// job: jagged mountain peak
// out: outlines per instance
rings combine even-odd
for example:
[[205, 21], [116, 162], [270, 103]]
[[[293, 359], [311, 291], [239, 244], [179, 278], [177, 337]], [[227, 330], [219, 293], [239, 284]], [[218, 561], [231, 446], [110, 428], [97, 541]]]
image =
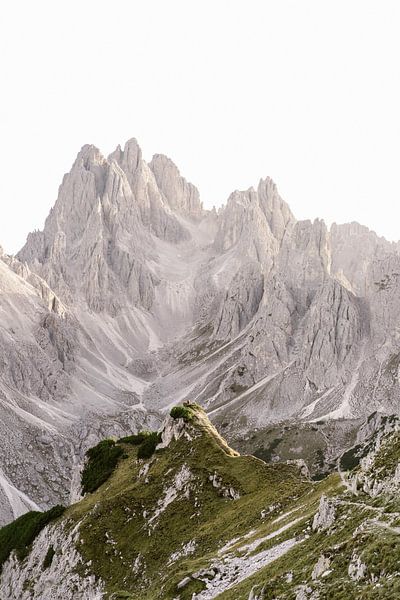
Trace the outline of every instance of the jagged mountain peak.
[[[46, 221], [43, 232], [35, 232], [29, 235], [26, 245], [18, 254], [19, 260], [31, 263], [56, 291], [67, 295], [69, 302], [77, 295], [82, 295], [91, 307], [121, 306], [125, 304], [124, 289], [128, 292], [128, 302], [134, 302], [150, 308], [158, 275], [152, 274], [145, 262], [154, 260], [154, 246], [151, 235], [174, 244], [191, 238], [191, 233], [181, 217], [193, 217], [198, 219], [205, 215], [202, 208], [196, 188], [185, 180], [171, 161], [155, 158], [150, 166], [144, 161], [137, 140], [133, 137], [125, 145], [123, 150], [119, 147], [106, 159], [95, 146], [85, 145], [79, 153], [70, 172], [64, 177], [57, 200]], [[115, 302], [115, 289], [119, 290], [118, 298]], [[141, 280], [133, 283], [132, 276]], [[82, 280], [81, 275], [82, 271], [87, 276]], [[135, 288], [132, 295], [131, 284]]]
[[223, 239], [217, 239], [217, 245], [226, 249], [237, 241], [245, 230], [251, 238], [257, 237], [264, 229], [264, 237], [274, 237], [279, 246], [285, 235], [289, 234], [296, 221], [287, 204], [280, 196], [276, 185], [271, 178], [260, 179], [257, 189], [251, 187], [244, 191], [240, 190], [234, 191], [229, 197], [226, 205], [221, 213], [221, 231]]
[[281, 242], [284, 236], [295, 223], [295, 219], [288, 205], [281, 197], [276, 184], [269, 176], [265, 179], [260, 179], [257, 191], [259, 198], [272, 232], [277, 239]]
[[77, 155], [75, 162], [83, 161], [85, 166], [91, 164], [89, 163], [94, 163], [103, 164], [106, 160], [99, 148], [92, 144], [84, 144], [81, 149]]
[[175, 171], [180, 177], [180, 173], [179, 170], [177, 166], [171, 158], [166, 155], [162, 153], [155, 153], [152, 158], [151, 162], [149, 163], [154, 166], [159, 165], [172, 171]]
[[336, 234], [340, 232], [344, 235], [353, 236], [366, 239], [369, 238], [388, 247], [393, 248], [399, 245], [399, 241], [389, 241], [383, 236], [378, 235], [374, 230], [356, 221], [353, 221], [345, 223], [340, 223], [332, 222], [330, 229], [330, 232]]
[[134, 175], [142, 160], [142, 152], [140, 147], [136, 138], [131, 138], [125, 143], [123, 151], [120, 145], [118, 145], [115, 151], [109, 155], [108, 160], [115, 160], [129, 177]]
[[183, 214], [197, 218], [203, 217], [203, 208], [197, 188], [192, 184], [187, 182], [181, 175], [178, 168], [172, 160], [163, 154], [155, 154], [149, 164], [159, 187], [171, 208], [183, 213]]

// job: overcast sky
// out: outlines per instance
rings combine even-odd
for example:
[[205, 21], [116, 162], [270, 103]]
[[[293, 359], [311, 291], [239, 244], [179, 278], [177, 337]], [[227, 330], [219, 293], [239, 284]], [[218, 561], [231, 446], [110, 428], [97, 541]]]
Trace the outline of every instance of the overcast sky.
[[205, 206], [224, 203], [231, 191], [257, 185], [259, 177], [272, 176], [297, 218], [323, 218], [329, 222], [357, 220], [390, 239], [400, 239], [400, 2], [396, 0], [196, 0], [50, 0], [3, 1], [0, 19], [1, 92], [0, 97], [1, 172], [0, 183], [0, 243], [8, 253], [18, 251], [30, 230], [41, 227], [57, 195], [58, 186], [82, 145], [92, 142], [108, 155], [116, 145], [136, 136], [147, 160], [155, 153], [165, 153], [175, 161], [184, 176], [198, 186]]

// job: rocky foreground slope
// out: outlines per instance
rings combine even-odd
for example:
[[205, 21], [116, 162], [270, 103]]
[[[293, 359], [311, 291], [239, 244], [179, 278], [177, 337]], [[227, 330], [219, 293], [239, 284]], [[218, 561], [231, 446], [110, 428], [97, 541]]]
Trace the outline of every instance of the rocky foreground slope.
[[[24, 600], [127, 598], [140, 600], [208, 600], [213, 598], [243, 600], [278, 600], [396, 598], [400, 591], [400, 507], [399, 498], [400, 424], [398, 418], [373, 416], [363, 427], [359, 443], [340, 460], [339, 472], [318, 483], [311, 482], [300, 464], [267, 464], [251, 456], [240, 456], [227, 445], [197, 405], [175, 408], [157, 436], [131, 436], [115, 443], [103, 442], [101, 461], [98, 447], [91, 454], [83, 476], [84, 486], [98, 487], [59, 516], [60, 511], [49, 516], [50, 523], [32, 533], [26, 523], [36, 519], [38, 513], [26, 515], [0, 531], [2, 569], [0, 581], [0, 598]], [[117, 466], [103, 477], [105, 469], [104, 448], [117, 456]], [[155, 442], [149, 452], [149, 438]]]
[[[362, 420], [373, 411], [399, 414], [400, 313], [398, 309], [400, 265], [399, 244], [390, 243], [357, 223], [328, 227], [321, 221], [297, 221], [270, 178], [261, 181], [256, 188], [234, 192], [221, 210], [204, 210], [197, 189], [182, 177], [174, 163], [161, 154], [146, 162], [135, 139], [105, 158], [94, 146], [84, 146], [60, 187], [59, 194], [42, 231], [34, 231], [16, 257], [0, 255], [0, 522], [5, 523], [31, 507], [45, 508], [75, 498], [79, 468], [87, 448], [108, 435], [120, 436], [135, 429], [158, 426], [171, 405], [187, 399], [200, 403], [228, 438], [248, 451], [278, 459], [305, 456], [314, 474], [327, 471], [339, 450], [352, 445]], [[317, 427], [316, 444], [308, 457], [310, 445], [301, 443]], [[284, 429], [294, 423], [303, 427], [300, 434]]]

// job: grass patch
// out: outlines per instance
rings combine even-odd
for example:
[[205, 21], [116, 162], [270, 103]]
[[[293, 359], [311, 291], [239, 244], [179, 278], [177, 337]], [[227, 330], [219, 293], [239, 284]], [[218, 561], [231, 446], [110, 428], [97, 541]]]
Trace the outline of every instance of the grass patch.
[[400, 569], [400, 541], [397, 534], [386, 532], [384, 534], [378, 535], [375, 533], [365, 537], [362, 541], [363, 548], [361, 554], [362, 561], [366, 563], [369, 573], [377, 577], [389, 574], [398, 573]]
[[62, 515], [65, 511], [65, 507], [58, 505], [46, 512], [31, 511], [23, 515], [11, 523], [0, 529], [0, 568], [9, 557], [12, 551], [15, 550], [19, 560], [23, 560], [27, 555], [31, 545], [37, 536], [46, 525]]
[[122, 448], [116, 444], [114, 440], [107, 439], [102, 441], [94, 447], [89, 449], [86, 454], [88, 459], [83, 469], [81, 481], [83, 493], [91, 493], [98, 489], [110, 476], [114, 470], [124, 452]]
[[170, 416], [175, 419], [183, 419], [186, 421], [184, 422], [189, 422], [193, 420], [193, 412], [191, 408], [187, 406], [183, 406], [179, 405], [172, 408], [170, 412]]

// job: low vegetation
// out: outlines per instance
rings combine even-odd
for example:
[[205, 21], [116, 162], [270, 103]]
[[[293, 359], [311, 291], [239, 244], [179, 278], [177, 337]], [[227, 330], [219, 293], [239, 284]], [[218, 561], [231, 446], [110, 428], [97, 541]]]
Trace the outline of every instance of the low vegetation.
[[119, 439], [117, 443], [123, 443], [127, 444], [134, 445], [134, 446], [142, 444], [146, 439], [148, 437], [152, 435], [152, 432], [143, 430], [137, 434], [130, 435]]
[[156, 432], [152, 432], [147, 436], [143, 440], [138, 449], [137, 457], [140, 459], [147, 459], [151, 457], [155, 451], [157, 445], [161, 440], [160, 434]]
[[45, 558], [43, 562], [43, 567], [42, 565], [43, 570], [44, 570], [50, 567], [52, 563], [53, 559], [55, 555], [55, 551], [53, 547], [54, 546], [50, 546], [46, 554]]
[[87, 458], [82, 474], [81, 480], [82, 490], [84, 494], [94, 492], [104, 483], [109, 479], [117, 466], [120, 459], [126, 456], [123, 445], [138, 446], [137, 459], [149, 459], [153, 454], [157, 445], [161, 440], [161, 436], [158, 432], [144, 431], [138, 432], [140, 433], [124, 437], [116, 441], [112, 439], [106, 439], [88, 450], [86, 454]]
[[185, 422], [189, 422], [193, 420], [193, 410], [189, 407], [191, 406], [183, 406], [179, 405], [174, 407], [173, 407], [170, 412], [170, 416], [175, 419], [184, 419]]
[[82, 473], [81, 483], [83, 493], [91, 493], [98, 489], [110, 476], [124, 453], [123, 448], [115, 444], [115, 440], [107, 439], [102, 441], [94, 447], [91, 448], [86, 452], [87, 460]]
[[13, 550], [16, 551], [17, 556], [21, 560], [26, 557], [33, 542], [40, 532], [47, 524], [61, 516], [65, 512], [65, 507], [58, 505], [46, 512], [31, 511], [23, 515], [11, 523], [0, 529], [0, 569]]
[[134, 446], [138, 446], [137, 459], [146, 459], [150, 458], [153, 454], [155, 450], [157, 445], [161, 440], [161, 436], [158, 432], [146, 431], [145, 430], [130, 436], [124, 437], [119, 439], [117, 443], [120, 444], [126, 444]]
[[382, 445], [375, 458], [374, 463], [374, 469], [379, 471], [380, 476], [383, 477], [393, 476], [395, 472], [396, 468], [400, 461], [400, 434], [399, 432], [392, 435], [382, 443]]

